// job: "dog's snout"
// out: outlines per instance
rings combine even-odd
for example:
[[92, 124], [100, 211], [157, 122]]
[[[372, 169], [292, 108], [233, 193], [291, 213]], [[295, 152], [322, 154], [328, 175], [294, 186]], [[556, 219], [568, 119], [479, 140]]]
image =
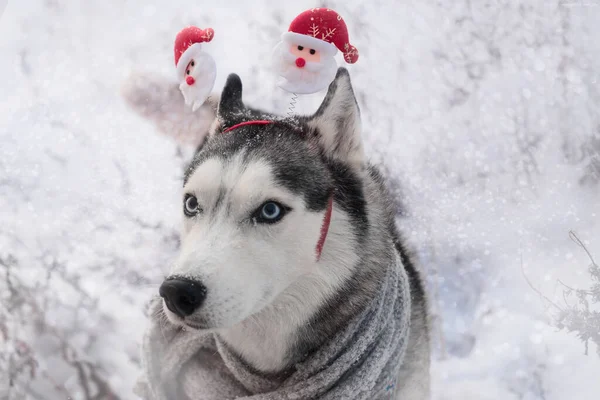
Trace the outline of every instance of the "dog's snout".
[[198, 281], [180, 278], [172, 278], [164, 281], [159, 290], [159, 295], [163, 298], [168, 309], [180, 317], [188, 316], [201, 306], [206, 296], [206, 287]]

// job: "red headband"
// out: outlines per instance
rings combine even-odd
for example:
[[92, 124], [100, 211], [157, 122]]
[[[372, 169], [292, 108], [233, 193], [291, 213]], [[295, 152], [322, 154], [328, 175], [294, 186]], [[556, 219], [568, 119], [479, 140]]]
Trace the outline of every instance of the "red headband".
[[319, 261], [321, 256], [322, 250], [324, 246], [327, 236], [331, 220], [333, 201], [333, 193], [328, 201], [328, 205], [326, 211], [321, 228], [319, 241], [316, 246], [317, 261]]
[[239, 123], [229, 128], [225, 129], [222, 133], [226, 133], [243, 126], [252, 125], [266, 125], [274, 123], [272, 122], [274, 121], [262, 120], [255, 120], [251, 121], [247, 121]]
[[[320, 236], [316, 246], [316, 251], [317, 261], [319, 261], [321, 256], [322, 250], [324, 246], [327, 236], [331, 220], [333, 203], [333, 196], [332, 194], [328, 201], [328, 204], [323, 221], [320, 232]], [[225, 129], [222, 133], [226, 133], [243, 126], [252, 125], [265, 125], [272, 124], [274, 121], [262, 120], [254, 120], [252, 121], [247, 121], [239, 123], [229, 128]]]

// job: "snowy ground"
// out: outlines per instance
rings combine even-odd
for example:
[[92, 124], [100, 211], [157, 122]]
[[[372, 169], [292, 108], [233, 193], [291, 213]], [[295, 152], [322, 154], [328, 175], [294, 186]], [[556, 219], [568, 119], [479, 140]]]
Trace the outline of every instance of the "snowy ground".
[[[600, 398], [600, 360], [592, 343], [586, 356], [583, 342], [553, 326], [552, 309], [525, 281], [524, 272], [536, 289], [561, 306], [564, 302], [557, 278], [573, 287], [588, 287], [586, 253], [569, 239], [568, 230], [574, 230], [600, 260], [600, 192], [592, 148], [600, 148], [599, 30], [600, 3], [593, 1], [492, 0], [439, 2], [369, 0], [324, 2], [344, 15], [362, 59], [350, 69], [362, 109], [368, 151], [373, 161], [384, 164], [392, 182], [400, 185], [410, 213], [399, 221], [418, 250], [429, 280], [440, 330], [435, 332], [434, 399], [534, 400], [593, 399]], [[242, 75], [247, 103], [282, 112], [287, 108], [288, 96], [275, 89], [275, 79], [266, 60], [285, 27], [298, 12], [322, 3], [299, 0], [283, 5], [281, 1], [126, 1], [10, 0], [3, 15], [0, 10], [0, 399], [132, 399], [131, 388], [139, 368], [137, 346], [145, 324], [144, 304], [160, 282], [178, 246], [180, 177], [187, 153], [126, 107], [119, 90], [132, 71], [143, 70], [173, 78], [172, 41], [177, 30], [188, 24], [213, 27], [217, 33], [210, 49], [219, 66], [218, 88], [229, 72]], [[299, 111], [312, 112], [321, 98], [314, 96], [301, 99]]]

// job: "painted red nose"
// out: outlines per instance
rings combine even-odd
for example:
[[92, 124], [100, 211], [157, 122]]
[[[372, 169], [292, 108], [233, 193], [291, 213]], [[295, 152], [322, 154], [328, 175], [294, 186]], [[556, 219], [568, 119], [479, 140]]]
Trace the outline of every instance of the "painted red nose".
[[189, 77], [186, 77], [186, 83], [189, 85], [193, 85], [195, 83], [195, 79], [191, 76], [187, 76]]
[[306, 63], [305, 59], [301, 58], [297, 58], [295, 62], [297, 66], [297, 67], [302, 68], [304, 67]]

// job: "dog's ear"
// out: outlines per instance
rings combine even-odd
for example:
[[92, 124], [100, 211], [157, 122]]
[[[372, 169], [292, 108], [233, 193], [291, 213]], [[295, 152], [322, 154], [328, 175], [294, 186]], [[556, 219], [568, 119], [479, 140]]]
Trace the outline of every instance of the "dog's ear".
[[242, 82], [240, 78], [237, 74], [230, 74], [228, 77], [221, 95], [221, 97], [217, 112], [217, 117], [222, 124], [228, 123], [233, 120], [237, 120], [245, 108], [242, 99]]
[[338, 159], [360, 170], [364, 167], [365, 158], [361, 134], [360, 112], [351, 84], [349, 73], [345, 68], [339, 68], [336, 77], [330, 85], [326, 96], [318, 110], [307, 122], [310, 129], [309, 137], [317, 139], [319, 145], [329, 157]]
[[209, 134], [213, 135], [242, 122], [247, 121], [261, 119], [272, 119], [272, 116], [260, 110], [245, 106], [242, 100], [242, 93], [243, 91], [241, 78], [237, 74], [233, 73], [228, 76], [222, 92], [217, 110], [217, 117], [209, 130]]
[[194, 112], [186, 105], [177, 83], [158, 75], [141, 72], [135, 72], [123, 84], [121, 90], [122, 95], [128, 105], [138, 114], [154, 123], [160, 132], [175, 139], [179, 143], [197, 147], [203, 143], [211, 125], [215, 119], [217, 106], [219, 99], [218, 94], [212, 94], [202, 106], [202, 107]]

